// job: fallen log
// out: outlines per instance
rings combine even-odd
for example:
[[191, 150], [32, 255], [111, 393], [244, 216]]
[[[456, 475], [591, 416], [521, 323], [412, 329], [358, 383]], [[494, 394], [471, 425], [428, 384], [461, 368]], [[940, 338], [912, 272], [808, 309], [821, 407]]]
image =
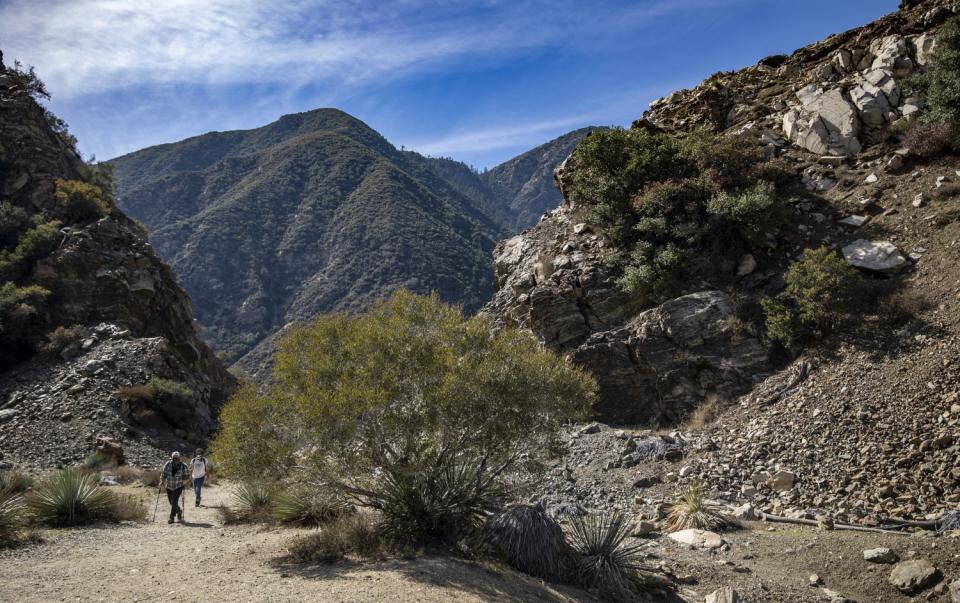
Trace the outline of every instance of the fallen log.
[[[822, 523], [815, 520], [791, 518], [769, 514], [770, 513], [760, 512], [760, 516], [763, 521], [768, 521], [774, 523], [781, 523], [805, 525], [820, 527]], [[901, 535], [907, 535], [903, 532], [848, 524], [834, 523], [830, 529], [854, 531]]]

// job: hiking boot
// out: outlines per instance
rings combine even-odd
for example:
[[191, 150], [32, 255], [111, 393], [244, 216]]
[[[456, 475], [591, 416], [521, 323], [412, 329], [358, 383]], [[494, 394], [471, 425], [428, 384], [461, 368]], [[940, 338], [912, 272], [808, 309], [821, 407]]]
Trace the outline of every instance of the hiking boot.
[[177, 518], [182, 524], [183, 520], [183, 512], [181, 511], [180, 510], [177, 514]]
[[168, 520], [168, 524], [170, 524], [174, 523], [174, 518], [171, 516]]
[[198, 499], [195, 504], [195, 507], [200, 507], [200, 502]]

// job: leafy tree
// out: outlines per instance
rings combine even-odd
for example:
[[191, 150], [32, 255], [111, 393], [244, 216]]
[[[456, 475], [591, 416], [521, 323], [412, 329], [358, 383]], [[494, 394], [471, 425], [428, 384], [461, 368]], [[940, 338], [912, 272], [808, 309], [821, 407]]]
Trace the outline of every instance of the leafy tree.
[[769, 337], [789, 348], [806, 339], [824, 335], [830, 331], [843, 311], [844, 305], [849, 298], [857, 278], [856, 270], [848, 265], [838, 254], [822, 247], [817, 249], [805, 249], [801, 259], [791, 264], [785, 276], [785, 289], [776, 298], [760, 300], [766, 317], [766, 325]]
[[928, 109], [927, 120], [933, 122], [945, 122], [953, 124], [955, 128], [960, 124], [960, 17], [954, 17], [945, 22], [937, 33], [937, 45], [929, 66], [923, 77], [926, 84]]
[[546, 349], [528, 332], [506, 329], [491, 335], [491, 320], [481, 316], [465, 319], [460, 309], [443, 305], [435, 295], [424, 297], [400, 290], [362, 316], [328, 315], [292, 331], [278, 347], [274, 386], [264, 395], [248, 384], [221, 411], [222, 430], [216, 437], [214, 451], [225, 469], [241, 476], [260, 477], [266, 472], [284, 473], [294, 466], [311, 482], [326, 485], [364, 505], [382, 510], [396, 537], [417, 540], [446, 538], [466, 529], [492, 501], [505, 473], [523, 458], [531, 468], [551, 449], [561, 423], [587, 413], [595, 385], [591, 379]]
[[18, 353], [25, 346], [24, 335], [29, 324], [37, 314], [40, 306], [49, 294], [48, 290], [36, 285], [20, 287], [9, 281], [0, 286], [0, 367]]

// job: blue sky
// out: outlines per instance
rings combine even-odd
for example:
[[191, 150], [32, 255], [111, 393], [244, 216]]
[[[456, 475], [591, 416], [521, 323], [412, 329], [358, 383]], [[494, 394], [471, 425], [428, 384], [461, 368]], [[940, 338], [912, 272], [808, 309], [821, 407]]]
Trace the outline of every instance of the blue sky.
[[643, 113], [650, 101], [679, 88], [690, 87], [716, 71], [742, 68], [770, 54], [785, 53], [826, 36], [866, 23], [897, 8], [898, 0], [804, 0], [801, 10], [793, 0], [550, 0], [401, 0], [393, 2], [339, 0], [0, 0], [0, 44], [8, 64], [17, 59], [36, 68], [53, 96], [49, 107], [68, 122], [84, 153], [106, 159], [147, 146], [212, 131], [254, 127], [271, 122], [282, 114], [333, 106], [357, 116], [396, 144], [436, 156], [451, 156], [479, 167], [491, 166], [569, 130], [586, 125], [626, 125]]

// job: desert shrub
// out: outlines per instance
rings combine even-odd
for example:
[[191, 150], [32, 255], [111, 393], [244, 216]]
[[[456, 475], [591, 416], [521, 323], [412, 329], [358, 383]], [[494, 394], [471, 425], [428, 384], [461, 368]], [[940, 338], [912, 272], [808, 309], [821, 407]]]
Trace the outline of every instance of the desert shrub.
[[33, 488], [35, 481], [32, 476], [16, 471], [8, 470], [6, 471], [0, 471], [0, 491], [9, 491], [15, 493], [20, 493], [25, 492]]
[[103, 190], [98, 186], [78, 180], [71, 180], [57, 179], [55, 197], [71, 221], [78, 222], [85, 222], [97, 220], [106, 216], [111, 212], [111, 206], [109, 200]]
[[195, 398], [195, 392], [187, 385], [179, 382], [154, 376], [148, 381], [147, 386], [153, 393], [152, 399], [157, 397], [180, 401], [189, 401]]
[[75, 325], [70, 327], [59, 326], [46, 336], [47, 341], [40, 346], [40, 351], [49, 354], [58, 354], [69, 346], [81, 340], [86, 334], [86, 329], [81, 325]]
[[374, 518], [368, 513], [353, 513], [339, 516], [325, 523], [315, 532], [309, 535], [295, 539], [288, 547], [291, 560], [300, 563], [331, 563], [341, 560], [350, 553], [365, 557], [374, 556], [384, 548], [385, 541]]
[[930, 122], [916, 121], [910, 128], [904, 138], [903, 142], [906, 148], [913, 154], [921, 157], [930, 158], [941, 156], [951, 148], [954, 127], [950, 124], [943, 122]]
[[0, 490], [0, 546], [5, 546], [11, 544], [16, 540], [18, 531], [21, 526], [23, 513], [23, 498], [22, 494], [6, 487]]
[[735, 228], [746, 241], [755, 246], [761, 245], [765, 239], [765, 235], [778, 225], [782, 218], [780, 214], [775, 186], [766, 182], [759, 182], [753, 186], [737, 192], [722, 191], [711, 197], [707, 208], [709, 213], [723, 219], [730, 227]]
[[142, 472], [140, 479], [144, 486], [154, 488], [158, 488], [161, 482], [162, 474], [159, 470], [155, 470], [147, 469]]
[[28, 509], [33, 518], [41, 523], [53, 526], [70, 526], [79, 525], [102, 519], [110, 519], [113, 508], [114, 498], [112, 494], [98, 485], [99, 475], [79, 469], [70, 468], [58, 471], [43, 481], [28, 502]]
[[750, 186], [757, 178], [757, 171], [766, 159], [766, 152], [762, 146], [738, 137], [719, 135], [707, 129], [698, 129], [686, 136], [682, 141], [683, 154], [696, 168], [696, 172], [710, 179], [717, 188], [740, 188]]
[[934, 219], [934, 223], [938, 228], [943, 228], [955, 222], [960, 221], [960, 209], [956, 208], [952, 208], [939, 212]]
[[128, 521], [144, 521], [147, 517], [147, 507], [139, 496], [132, 494], [127, 494], [123, 493], [117, 494], [109, 493], [112, 494], [110, 503], [104, 514], [104, 519], [115, 522]]
[[686, 421], [686, 428], [693, 430], [700, 430], [712, 423], [719, 417], [721, 409], [719, 402], [716, 398], [710, 398], [701, 402], [690, 414]]
[[156, 391], [148, 385], [135, 385], [133, 386], [127, 386], [120, 388], [117, 392], [117, 396], [122, 400], [129, 402], [148, 402], [153, 400]]
[[19, 237], [15, 249], [0, 251], [0, 278], [7, 280], [19, 280], [34, 265], [36, 261], [45, 257], [55, 250], [63, 235], [59, 232], [60, 223], [55, 221], [41, 223], [25, 232]]
[[697, 484], [692, 484], [685, 488], [679, 500], [668, 505], [666, 509], [667, 531], [674, 532], [690, 528], [713, 530], [736, 527], [736, 522], [724, 514], [721, 508], [711, 504], [707, 501], [702, 487]]
[[98, 471], [109, 466], [113, 460], [109, 456], [100, 451], [94, 451], [85, 457], [81, 465], [82, 468], [90, 471]]
[[13, 66], [7, 68], [5, 75], [9, 78], [9, 85], [11, 89], [18, 90], [27, 94], [37, 100], [51, 98], [44, 84], [36, 74], [34, 66], [26, 67], [19, 61], [14, 61]]
[[607, 238], [619, 246], [631, 241], [633, 222], [629, 205], [634, 195], [651, 182], [681, 178], [691, 174], [692, 166], [682, 155], [682, 149], [677, 140], [669, 135], [642, 128], [603, 130], [592, 132], [577, 145], [572, 158], [573, 168], [568, 193], [572, 201], [589, 206], [591, 213], [591, 221], [601, 228]]
[[[222, 428], [214, 442], [214, 452], [223, 471], [242, 476], [281, 475], [298, 466], [354, 504], [382, 511], [395, 536], [405, 541], [453, 539], [472, 527], [476, 513], [494, 500], [505, 471], [525, 458], [529, 467], [555, 447], [561, 425], [571, 417], [582, 416], [589, 407], [595, 385], [589, 377], [543, 347], [531, 334], [507, 328], [491, 336], [491, 319], [479, 315], [466, 320], [459, 308], [444, 306], [436, 296], [422, 297], [400, 290], [362, 316], [324, 315], [309, 325], [296, 328], [280, 343], [276, 359], [274, 385], [264, 395], [253, 385], [242, 386], [220, 413]], [[426, 490], [415, 493], [413, 484]]]
[[0, 353], [0, 364], [4, 359], [5, 354], [15, 354], [17, 349], [25, 345], [23, 338], [26, 333], [31, 322], [37, 314], [41, 305], [49, 294], [48, 290], [36, 285], [20, 287], [9, 281], [0, 286], [0, 343], [4, 353]]
[[144, 471], [142, 468], [125, 464], [117, 467], [113, 470], [111, 472], [118, 482], [122, 484], [141, 482], [143, 478]]
[[291, 490], [284, 490], [277, 492], [272, 501], [272, 508], [273, 516], [276, 520], [286, 523], [294, 523], [302, 525], [316, 525], [333, 520], [341, 515], [351, 511], [350, 505], [345, 501], [335, 496], [327, 494], [320, 494], [311, 489], [304, 487], [299, 487]]
[[789, 348], [804, 340], [825, 335], [829, 332], [842, 314], [844, 307], [858, 278], [856, 270], [848, 265], [836, 252], [831, 252], [824, 248], [804, 250], [802, 259], [791, 264], [785, 276], [785, 289], [777, 297], [761, 300], [766, 318], [767, 333], [771, 340], [776, 341]]
[[934, 123], [938, 122], [952, 124], [955, 128], [960, 122], [960, 17], [955, 16], [945, 22], [937, 33], [937, 44], [929, 65], [923, 75], [928, 112], [924, 119]]
[[6, 201], [0, 201], [0, 249], [12, 248], [16, 246], [21, 234], [34, 224], [29, 215], [23, 208], [13, 205]]
[[571, 519], [568, 528], [569, 541], [578, 556], [574, 569], [575, 578], [572, 582], [598, 591], [605, 600], [616, 601], [632, 601], [643, 600], [651, 593], [661, 594], [670, 583], [655, 575], [642, 565], [643, 557], [642, 544], [633, 542], [629, 539], [634, 527], [624, 514], [618, 512], [610, 514], [578, 516]]
[[945, 184], [937, 188], [933, 192], [933, 197], [942, 200], [950, 199], [954, 197], [960, 196], [960, 183], [953, 183], [949, 184]]

